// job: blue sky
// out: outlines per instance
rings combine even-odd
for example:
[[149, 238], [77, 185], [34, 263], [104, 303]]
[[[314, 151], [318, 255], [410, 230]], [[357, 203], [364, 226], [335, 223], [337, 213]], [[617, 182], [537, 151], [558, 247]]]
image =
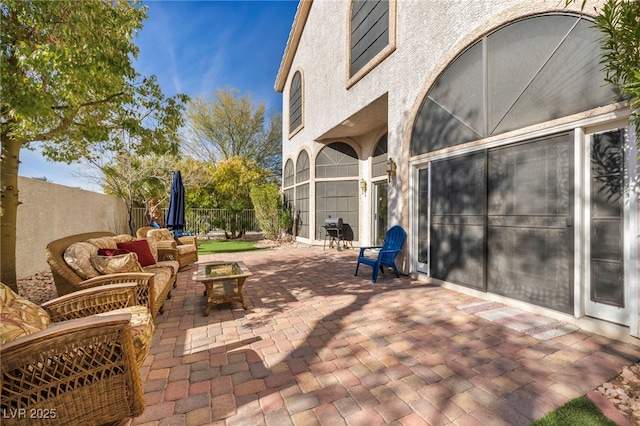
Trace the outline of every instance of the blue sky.
[[[276, 76], [299, 0], [244, 1], [238, 0], [164, 1], [144, 1], [148, 6], [148, 17], [135, 42], [140, 49], [135, 68], [142, 75], [156, 75], [165, 96], [171, 96], [177, 93], [185, 93], [193, 98], [213, 94], [219, 88], [238, 88], [242, 94], [249, 94], [255, 102], [265, 102], [269, 111], [281, 111], [282, 95], [273, 89]], [[90, 183], [75, 175], [82, 172], [82, 166], [51, 162], [42, 157], [39, 151], [22, 150], [19, 176], [32, 177], [45, 177], [52, 182], [74, 187], [97, 190]]]

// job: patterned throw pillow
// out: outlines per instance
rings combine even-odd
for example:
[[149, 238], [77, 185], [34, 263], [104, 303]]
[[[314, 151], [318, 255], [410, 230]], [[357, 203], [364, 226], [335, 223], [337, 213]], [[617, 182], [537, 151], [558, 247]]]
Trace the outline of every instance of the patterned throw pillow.
[[70, 245], [65, 251], [63, 257], [67, 265], [72, 269], [83, 279], [95, 278], [101, 274], [91, 265], [90, 258], [98, 254], [98, 249], [95, 245], [85, 242], [78, 242]]
[[6, 343], [27, 335], [46, 329], [49, 325], [51, 321], [48, 313], [37, 305], [25, 298], [18, 295], [5, 285], [0, 282], [0, 343]]
[[93, 238], [85, 241], [96, 246], [98, 249], [103, 248], [110, 248], [114, 249], [117, 248], [117, 242], [115, 238], [110, 236], [107, 236], [103, 237]]
[[126, 242], [131, 241], [134, 239], [131, 235], [127, 234], [122, 234], [112, 237], [116, 242], [117, 243], [122, 242]]
[[128, 254], [113, 256], [94, 256], [90, 258], [92, 264], [95, 269], [102, 274], [107, 274], [131, 272], [143, 272], [143, 270], [139, 263], [136, 253], [126, 253]]

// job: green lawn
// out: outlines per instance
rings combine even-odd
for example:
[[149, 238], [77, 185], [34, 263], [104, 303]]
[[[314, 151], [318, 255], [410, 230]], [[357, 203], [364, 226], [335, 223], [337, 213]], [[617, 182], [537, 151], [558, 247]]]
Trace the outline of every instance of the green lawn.
[[256, 242], [254, 241], [230, 240], [198, 240], [198, 252], [200, 255], [217, 253], [225, 253], [240, 252], [260, 250], [265, 250], [260, 248], [255, 248]]
[[538, 421], [531, 426], [615, 426], [616, 423], [604, 416], [594, 404], [590, 401], [588, 397], [584, 396], [570, 401], [552, 412], [549, 413]]

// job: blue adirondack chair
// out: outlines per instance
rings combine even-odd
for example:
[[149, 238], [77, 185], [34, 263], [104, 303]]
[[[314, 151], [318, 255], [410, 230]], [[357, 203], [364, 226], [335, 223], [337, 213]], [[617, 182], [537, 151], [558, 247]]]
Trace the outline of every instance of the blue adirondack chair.
[[[378, 270], [384, 273], [383, 266], [391, 267], [395, 273], [396, 277], [400, 277], [395, 262], [395, 258], [400, 251], [406, 237], [406, 233], [402, 227], [398, 226], [394, 226], [387, 231], [383, 245], [379, 246], [361, 247], [357, 263], [356, 270], [354, 275], [357, 275], [360, 263], [371, 266], [373, 270], [372, 282], [376, 283], [378, 275]], [[368, 257], [364, 256], [365, 250], [378, 249], [376, 257]]]

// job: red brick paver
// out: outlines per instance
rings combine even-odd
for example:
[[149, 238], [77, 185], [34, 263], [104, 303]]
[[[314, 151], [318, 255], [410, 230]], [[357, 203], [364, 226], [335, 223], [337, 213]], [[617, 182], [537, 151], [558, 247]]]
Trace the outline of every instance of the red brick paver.
[[179, 273], [177, 284], [165, 306], [165, 314], [158, 316], [152, 348], [142, 370], [147, 408], [141, 416], [130, 421], [131, 425], [189, 424], [242, 425], [475, 425], [528, 424], [575, 397], [586, 394], [640, 358], [640, 348], [579, 330], [545, 342], [458, 308], [483, 301], [471, 296], [386, 273], [373, 285], [370, 269], [364, 268], [354, 277], [357, 250], [325, 250], [317, 247], [202, 256], [200, 262], [219, 260], [243, 260], [254, 274], [245, 284], [246, 312], [238, 305], [219, 305], [205, 318], [203, 286], [193, 280], [197, 265]]

